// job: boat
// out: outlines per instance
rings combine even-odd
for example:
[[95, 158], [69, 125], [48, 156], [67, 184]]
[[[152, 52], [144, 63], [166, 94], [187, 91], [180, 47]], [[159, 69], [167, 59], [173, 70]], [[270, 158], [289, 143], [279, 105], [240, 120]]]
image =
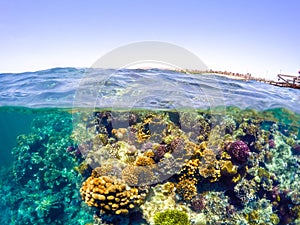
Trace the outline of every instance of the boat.
[[[289, 75], [282, 74], [278, 74], [277, 76], [278, 78], [278, 82], [275, 82], [273, 85], [285, 87], [296, 88], [296, 89], [300, 89], [300, 75], [299, 76]], [[299, 73], [300, 74], [300, 70]]]

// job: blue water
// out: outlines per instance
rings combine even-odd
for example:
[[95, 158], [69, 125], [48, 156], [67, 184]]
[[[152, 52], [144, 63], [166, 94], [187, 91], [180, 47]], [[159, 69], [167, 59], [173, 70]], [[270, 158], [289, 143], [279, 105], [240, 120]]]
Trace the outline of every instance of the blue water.
[[[19, 73], [0, 73], [0, 190], [0, 224], [22, 225], [27, 224], [55, 224], [82, 225], [93, 224], [142, 225], [154, 224], [152, 218], [169, 208], [187, 211], [189, 222], [175, 224], [205, 224], [209, 225], [262, 224], [286, 224], [295, 225], [300, 223], [300, 185], [299, 181], [300, 149], [300, 90], [278, 87], [254, 81], [235, 80], [215, 74], [189, 74], [159, 69], [111, 70], [80, 68], [55, 68], [47, 70]], [[87, 178], [91, 176], [93, 155], [87, 155], [91, 150], [108, 160], [101, 162], [102, 169], [115, 173], [122, 172], [133, 163], [137, 163], [139, 156], [156, 159], [150, 172], [141, 176], [158, 179], [152, 185], [139, 186], [139, 194], [148, 195], [141, 207], [137, 206], [127, 214], [120, 216], [110, 210], [100, 213], [103, 208], [89, 207], [80, 190]], [[171, 151], [172, 146], [180, 146], [180, 142], [172, 142], [185, 139], [184, 146], [198, 146], [202, 153], [196, 153], [185, 163], [170, 160], [180, 152], [176, 147]], [[241, 146], [239, 151], [249, 148], [249, 157], [242, 154], [237, 156], [229, 152], [232, 141], [237, 141]], [[191, 181], [186, 176], [191, 176], [197, 180], [196, 190], [191, 188], [191, 193], [196, 195], [190, 200], [184, 198], [185, 188], [190, 194], [189, 186], [184, 184]], [[240, 164], [236, 157], [246, 157], [246, 163]], [[196, 162], [201, 162], [196, 169], [189, 170]], [[217, 172], [210, 175], [211, 171], [219, 171], [221, 177], [214, 177]], [[203, 199], [202, 203], [192, 204], [192, 200], [197, 201]], [[230, 173], [230, 165], [238, 169]], [[179, 173], [177, 168], [189, 167]], [[129, 157], [123, 157], [125, 148]], [[214, 164], [209, 164], [209, 159], [214, 160]], [[160, 156], [159, 149], [165, 152]], [[224, 169], [228, 163], [229, 171]], [[132, 173], [139, 174], [135, 168]], [[204, 142], [212, 145], [205, 147]], [[161, 214], [162, 219], [166, 218], [165, 214]]]
[[[138, 102], [135, 106], [140, 107], [147, 106], [154, 107], [171, 107], [164, 102], [172, 103], [174, 107], [185, 107], [189, 106], [203, 108], [217, 105], [236, 106], [243, 108], [251, 108], [259, 110], [263, 110], [281, 107], [289, 109], [296, 113], [300, 113], [300, 90], [287, 88], [282, 88], [254, 81], [240, 81], [214, 75], [196, 74], [184, 74], [182, 73], [155, 69], [149, 70], [121, 70], [117, 71], [111, 70], [105, 70], [66, 68], [54, 68], [52, 69], [34, 72], [18, 73], [10, 73], [0, 74], [0, 106], [21, 106], [34, 108], [53, 107], [58, 107], [69, 108], [75, 106], [88, 106], [109, 107], [113, 100], [114, 107], [125, 107], [133, 101]], [[93, 90], [82, 99], [78, 94], [91, 89]], [[101, 96], [102, 102], [96, 102]], [[118, 97], [122, 95], [122, 100]]]

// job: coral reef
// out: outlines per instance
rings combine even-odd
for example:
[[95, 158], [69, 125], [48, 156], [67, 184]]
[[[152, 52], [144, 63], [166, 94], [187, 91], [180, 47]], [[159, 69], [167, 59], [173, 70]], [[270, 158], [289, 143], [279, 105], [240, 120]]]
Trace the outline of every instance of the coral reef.
[[73, 224], [83, 224], [91, 218], [81, 209], [77, 184], [81, 183], [81, 177], [74, 169], [80, 162], [71, 154], [65, 149], [74, 150], [69, 146], [75, 146], [74, 142], [71, 138], [72, 128], [72, 118], [71, 114], [61, 111], [55, 112], [48, 112], [45, 114], [37, 114], [32, 123], [31, 133], [18, 136], [17, 141], [17, 145], [12, 152], [15, 159], [12, 170], [8, 173], [12, 175], [6, 177], [10, 180], [5, 181], [7, 187], [12, 186], [10, 191], [5, 193], [7, 199], [10, 199], [6, 206], [10, 211], [9, 221], [2, 222], [4, 224], [14, 224], [18, 225], [27, 224], [60, 224], [64, 223]]
[[[243, 110], [233, 107], [228, 107], [224, 116], [222, 109], [185, 111], [162, 111], [138, 110], [130, 112], [97, 110], [76, 112], [72, 129], [72, 116], [67, 112], [59, 112], [36, 116], [32, 124], [32, 133], [18, 136], [17, 145], [12, 152], [15, 159], [13, 167], [5, 172], [0, 186], [3, 191], [0, 204], [0, 209], [12, 218], [1, 220], [2, 224], [102, 224], [118, 225], [141, 224], [179, 224], [208, 225], [225, 224], [230, 225], [241, 224], [245, 225], [260, 224], [298, 224], [300, 220], [299, 147], [299, 122], [290, 119], [300, 117], [282, 109], [277, 109], [260, 112], [251, 109]], [[278, 112], [289, 113], [282, 118]]]
[[197, 193], [197, 189], [196, 185], [197, 181], [196, 179], [182, 179], [181, 182], [180, 180], [176, 186], [176, 193], [180, 196], [186, 201], [188, 201], [192, 199]]
[[185, 205], [176, 202], [175, 185], [175, 184], [171, 182], [167, 182], [163, 184], [158, 184], [151, 188], [149, 195], [146, 199], [145, 203], [141, 205], [143, 216], [149, 224], [154, 224], [154, 219], [153, 215], [160, 212], [165, 211], [169, 209], [179, 209], [183, 211], [187, 210]]

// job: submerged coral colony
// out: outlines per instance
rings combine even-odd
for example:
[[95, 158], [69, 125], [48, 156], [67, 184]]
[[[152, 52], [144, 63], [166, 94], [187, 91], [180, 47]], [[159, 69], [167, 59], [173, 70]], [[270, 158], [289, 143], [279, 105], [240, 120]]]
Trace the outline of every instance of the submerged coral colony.
[[201, 110], [193, 112], [149, 111], [116, 112], [110, 111], [76, 112], [72, 115], [66, 111], [37, 116], [32, 125], [32, 134], [18, 136], [18, 146], [12, 151], [15, 159], [11, 175], [3, 182], [1, 210], [8, 215], [1, 224], [151, 224], [155, 225], [250, 224], [300, 224], [300, 184], [299, 175], [300, 149], [299, 136], [300, 116], [284, 109], [277, 109], [260, 112], [229, 107], [224, 115], [222, 110]]

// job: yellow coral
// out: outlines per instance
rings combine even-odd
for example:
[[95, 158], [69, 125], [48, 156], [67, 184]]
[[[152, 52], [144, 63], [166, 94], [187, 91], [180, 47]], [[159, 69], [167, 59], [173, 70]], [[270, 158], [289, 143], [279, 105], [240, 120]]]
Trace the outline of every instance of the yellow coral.
[[155, 155], [153, 151], [151, 150], [147, 150], [149, 151], [146, 151], [143, 155], [147, 157], [153, 158]]
[[144, 156], [138, 156], [135, 161], [134, 164], [137, 166], [146, 166], [155, 164], [155, 162], [152, 158]]
[[228, 160], [223, 160], [220, 162], [221, 170], [221, 174], [225, 176], [232, 176], [236, 174], [237, 172], [237, 166], [232, 164], [232, 162]]
[[98, 134], [94, 137], [93, 142], [93, 146], [97, 148], [97, 147], [101, 146], [100, 147], [107, 144], [108, 142], [108, 135], [106, 134]]
[[188, 153], [192, 154], [195, 157], [201, 157], [202, 155], [203, 148], [201, 147], [203, 147], [201, 143], [201, 145], [198, 145], [192, 142], [188, 141], [186, 142], [185, 143], [185, 147], [184, 147], [187, 152]]
[[234, 183], [236, 183], [241, 180], [242, 176], [238, 173], [235, 175], [234, 175], [231, 181]]
[[205, 178], [209, 178], [210, 182], [214, 182], [218, 180], [220, 178], [221, 174], [219, 167], [219, 162], [216, 158], [216, 154], [211, 150], [207, 148], [207, 144], [208, 143], [204, 142], [199, 145], [189, 143], [189, 147], [193, 146], [194, 153], [191, 158], [187, 161], [182, 169], [181, 168], [180, 175], [180, 180], [184, 179], [193, 178], [191, 179], [196, 178], [200, 175]]
[[139, 130], [137, 133], [137, 138], [138, 142], [142, 142], [148, 139], [148, 137], [149, 139], [151, 135], [149, 134], [144, 133], [142, 130]]
[[210, 181], [213, 182], [217, 181], [220, 178], [221, 174], [220, 170], [218, 168], [217, 170], [219, 162], [217, 161], [215, 153], [211, 150], [209, 149], [205, 149], [203, 152], [203, 157], [199, 167], [199, 173], [202, 177], [206, 178], [210, 178]]
[[131, 209], [141, 202], [141, 196], [139, 196], [137, 188], [128, 188], [124, 182], [112, 176], [101, 176], [97, 177], [97, 173], [93, 172], [91, 176], [82, 184], [80, 191], [82, 198], [85, 203], [90, 206], [97, 207], [102, 214], [127, 214], [129, 211]]
[[195, 179], [182, 179], [176, 186], [176, 193], [181, 196], [184, 200], [188, 201], [192, 199], [197, 194], [197, 190], [196, 186], [197, 180]]

